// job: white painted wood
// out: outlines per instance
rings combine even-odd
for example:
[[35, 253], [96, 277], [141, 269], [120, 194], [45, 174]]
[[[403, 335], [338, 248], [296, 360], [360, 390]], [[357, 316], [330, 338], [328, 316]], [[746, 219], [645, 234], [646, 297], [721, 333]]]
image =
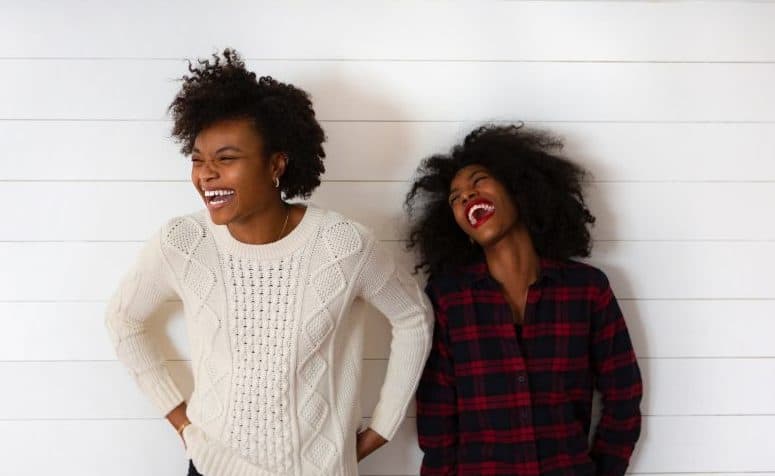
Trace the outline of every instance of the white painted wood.
[[[0, 361], [46, 361], [109, 360], [117, 358], [110, 344], [104, 321], [105, 302], [94, 302], [12, 303], [0, 303], [0, 325], [4, 331], [0, 335]], [[151, 320], [154, 325], [153, 335], [158, 337], [156, 341], [164, 356], [170, 359], [182, 358], [173, 346], [173, 342], [183, 344], [187, 342], [181, 303], [171, 303], [162, 308]]]
[[640, 357], [678, 358], [683, 357], [738, 357], [761, 358], [775, 357], [775, 348], [770, 337], [775, 320], [775, 301], [771, 300], [627, 300], [620, 303], [636, 353]]
[[775, 439], [770, 437], [775, 416], [748, 416], [744, 417], [728, 416], [706, 416], [700, 417], [682, 416], [680, 417], [645, 417], [641, 439], [631, 462], [630, 471], [635, 473], [688, 472], [699, 472], [728, 473], [752, 471], [771, 472], [775, 471], [775, 462], [771, 456], [775, 451]]
[[[771, 337], [775, 332], [775, 300], [624, 300], [620, 302], [637, 355], [642, 358], [775, 358], [775, 349]], [[52, 361], [113, 360], [115, 355], [109, 343], [103, 322], [105, 302], [0, 302], [0, 361]], [[156, 343], [168, 359], [181, 360], [190, 358], [180, 302], [172, 302], [163, 306], [151, 320]], [[366, 343], [363, 356], [368, 359], [385, 359], [389, 354], [390, 330], [388, 322], [373, 308], [357, 304], [353, 311], [361, 313], [366, 321]]]
[[[88, 476], [105, 474], [165, 476], [186, 473], [181, 444], [166, 422], [157, 419], [113, 355], [102, 323], [105, 303], [145, 239], [165, 218], [200, 206], [187, 187], [188, 163], [170, 140], [165, 108], [176, 91], [188, 57], [201, 56], [227, 45], [237, 47], [249, 60], [249, 67], [310, 90], [329, 140], [326, 182], [314, 199], [373, 226], [382, 239], [398, 239], [404, 186], [422, 157], [447, 150], [477, 124], [493, 120], [524, 120], [565, 137], [567, 155], [589, 168], [596, 183], [588, 196], [599, 221], [593, 235], [599, 240], [589, 261], [605, 269], [620, 300], [647, 385], [644, 412], [644, 430], [630, 473], [663, 475], [775, 474], [773, 427], [775, 279], [775, 230], [770, 219], [775, 175], [775, 73], [774, 2], [558, 2], [295, 4], [227, 0], [215, 8], [204, 0], [115, 4], [91, 0], [59, 3], [36, 0], [3, 2], [0, 15], [0, 197], [5, 205], [0, 235], [0, 355], [0, 440], [3, 474]], [[409, 419], [391, 444], [361, 464], [363, 475], [416, 475], [420, 459], [413, 419]], [[368, 323], [363, 397], [366, 414], [376, 398], [388, 351], [389, 326], [372, 308], [358, 306]], [[185, 382], [188, 351], [179, 303], [168, 303], [160, 310], [154, 333], [173, 370]], [[390, 243], [404, 267], [413, 261], [397, 241]]]
[[[594, 183], [587, 190], [588, 204], [598, 219], [591, 232], [596, 240], [775, 240], [775, 221], [757, 219], [767, 214], [775, 203], [775, 186], [771, 183]], [[143, 241], [171, 217], [187, 214], [204, 206], [192, 184], [185, 182], [119, 182], [7, 182], [0, 187], [0, 203], [13, 203], [24, 196], [25, 207], [7, 207], [4, 218], [15, 225], [0, 229], [0, 241], [123, 240]], [[406, 238], [406, 216], [402, 206], [409, 185], [403, 182], [330, 182], [320, 185], [310, 200], [319, 206], [337, 211], [371, 228], [381, 240], [400, 240]]]
[[[589, 262], [602, 268], [608, 275], [617, 296], [622, 299], [775, 299], [775, 288], [772, 284], [771, 270], [775, 268], [775, 242], [600, 242]], [[133, 262], [141, 243], [0, 243], [0, 262], [15, 272], [0, 274], [0, 301], [42, 301], [105, 300], [109, 298], [121, 277]], [[404, 243], [385, 243], [391, 249], [400, 265], [409, 270], [414, 258], [403, 250]]]
[[475, 3], [419, 4], [415, 2], [370, 2], [363, 4], [282, 4], [223, 1], [216, 10], [206, 1], [156, 3], [146, 0], [128, 5], [109, 5], [94, 0], [62, 4], [37, 0], [5, 5], [0, 38], [0, 57], [181, 57], [207, 54], [217, 47], [230, 45], [239, 48], [249, 57], [273, 58], [428, 59], [480, 60], [747, 61], [774, 61], [775, 49], [770, 35], [775, 6], [762, 2], [726, 2], [697, 4], [676, 2], [491, 2], [484, 7]]
[[775, 242], [607, 242], [598, 244], [590, 262], [605, 271], [611, 282], [616, 295], [622, 298], [661, 299], [672, 298], [697, 299], [771, 299], [775, 290], [771, 277], [775, 264]]
[[[775, 121], [775, 91], [770, 86], [775, 80], [775, 63], [588, 63], [566, 62], [549, 63], [475, 62], [391, 62], [291, 61], [249, 61], [248, 68], [303, 88], [312, 95], [318, 117], [325, 120], [350, 121], [455, 121], [468, 120], [590, 121]], [[175, 79], [186, 73], [186, 63], [180, 60], [45, 60], [5, 59], [1, 65], [15, 73], [0, 78], [0, 119], [114, 119], [137, 120], [162, 119], [179, 86]]]
[[[566, 145], [563, 154], [588, 168], [595, 181], [775, 181], [775, 123], [550, 123], [532, 122], [527, 126], [548, 131], [564, 139]], [[0, 170], [1, 180], [168, 180], [188, 181], [190, 168], [188, 160], [179, 154], [178, 147], [169, 137], [171, 125], [168, 121], [0, 121], [0, 142], [6, 150], [3, 159], [14, 165]], [[421, 159], [436, 153], [446, 153], [480, 122], [322, 122], [328, 137], [325, 181], [406, 181], [410, 179]]]
[[[116, 420], [28, 421], [0, 421], [0, 439], [5, 445], [4, 469], [18, 476], [36, 476], [47, 473], [53, 461], [68, 475], [96, 476], [115, 473], [116, 468], [125, 473], [161, 476], [184, 474], [186, 462], [180, 441], [166, 422], [159, 420]], [[775, 440], [769, 437], [775, 416], [710, 416], [696, 417], [644, 417], [643, 443], [637, 450], [630, 468], [631, 474], [665, 473], [698, 474], [702, 473], [725, 474], [753, 472], [775, 473], [770, 455], [775, 451]], [[415, 420], [407, 419], [394, 440], [361, 463], [360, 470], [364, 475], [416, 475], [421, 459], [421, 453], [415, 442], [416, 437]], [[46, 448], [48, 458], [40, 458], [40, 448]]]
[[178, 152], [178, 147], [170, 138], [171, 123], [167, 121], [123, 122], [109, 122], [91, 121], [85, 122], [39, 121], [0, 121], [0, 141], [7, 152], [1, 160], [14, 166], [4, 168], [0, 176], [4, 180], [189, 180], [190, 162]]
[[2, 243], [0, 247], [0, 262], [4, 262], [4, 271], [0, 277], [0, 301], [40, 301], [101, 300], [108, 299], [120, 280], [135, 260], [140, 248], [139, 243], [88, 243], [66, 244]]
[[188, 464], [182, 442], [167, 422], [160, 420], [126, 420], [48, 421], [0, 421], [0, 439], [3, 443], [4, 462], [3, 471], [17, 476], [40, 476], [56, 470], [66, 476], [96, 476], [112, 474], [159, 476], [186, 475]]
[[[161, 417], [142, 393], [119, 361], [85, 362], [0, 362], [0, 378], [11, 391], [0, 392], [0, 420], [17, 419], [148, 419]], [[775, 415], [775, 389], [761, 391], [761, 381], [775, 378], [775, 359], [642, 359], [640, 365], [647, 390], [641, 408], [643, 414], [650, 416], [712, 415]], [[386, 370], [387, 360], [364, 360], [360, 400], [364, 417], [369, 417], [377, 402]], [[190, 395], [193, 385], [189, 361], [166, 364], [185, 396]], [[415, 408], [413, 403], [408, 411], [409, 416], [415, 416]]]
[[704, 359], [689, 358], [691, 359], [642, 359], [639, 363], [645, 384], [644, 397], [641, 408], [644, 414], [660, 416], [673, 415], [775, 415], [775, 388], [762, 385], [762, 381], [770, 381], [775, 378], [775, 359], [724, 359], [720, 358]]
[[771, 183], [599, 183], [591, 185], [587, 195], [590, 208], [597, 219], [593, 231], [593, 238], [600, 240], [775, 240], [775, 223], [757, 218], [767, 214], [775, 202], [775, 184]]

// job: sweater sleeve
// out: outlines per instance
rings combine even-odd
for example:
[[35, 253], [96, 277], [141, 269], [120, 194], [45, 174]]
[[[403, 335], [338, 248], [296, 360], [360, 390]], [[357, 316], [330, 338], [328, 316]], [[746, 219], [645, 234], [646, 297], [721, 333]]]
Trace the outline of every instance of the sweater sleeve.
[[161, 414], [165, 416], [185, 399], [165, 366], [163, 357], [154, 344], [149, 334], [149, 321], [160, 304], [177, 295], [168, 277], [166, 264], [161, 249], [161, 232], [154, 235], [143, 247], [137, 260], [132, 268], [123, 278], [108, 304], [105, 316], [105, 322], [109, 336], [119, 360], [129, 371], [141, 390], [146, 394]]
[[405, 416], [408, 407], [414, 397], [430, 349], [433, 321], [432, 311], [427, 298], [415, 280], [404, 271], [397, 268], [391, 254], [384, 249], [382, 244], [372, 238], [367, 246], [367, 255], [359, 276], [360, 296], [375, 307], [386, 316], [392, 328], [391, 348], [386, 376], [380, 392], [379, 400], [373, 412], [370, 427], [387, 440], [392, 439]]

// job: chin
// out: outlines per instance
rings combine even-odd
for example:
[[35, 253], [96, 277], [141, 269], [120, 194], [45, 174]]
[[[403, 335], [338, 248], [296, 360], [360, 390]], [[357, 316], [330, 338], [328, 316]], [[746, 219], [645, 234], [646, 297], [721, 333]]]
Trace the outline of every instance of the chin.
[[220, 209], [215, 211], [208, 211], [212, 222], [217, 225], [226, 225], [233, 221], [233, 217], [232, 214], [226, 213]]

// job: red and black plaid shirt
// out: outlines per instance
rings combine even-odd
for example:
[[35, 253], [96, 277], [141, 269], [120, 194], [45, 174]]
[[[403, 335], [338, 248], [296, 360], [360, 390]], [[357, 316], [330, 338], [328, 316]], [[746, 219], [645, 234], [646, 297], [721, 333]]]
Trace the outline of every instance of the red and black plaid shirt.
[[[418, 430], [420, 446], [424, 452], [421, 475], [574, 475], [623, 475], [640, 432], [641, 376], [622, 314], [604, 273], [580, 262], [541, 259], [539, 280], [529, 288], [521, 339], [517, 339], [511, 310], [484, 261], [466, 268], [462, 273], [431, 277], [426, 290], [434, 305], [436, 316], [433, 347], [417, 395]], [[603, 411], [591, 447], [588, 439], [594, 387], [602, 393]]]

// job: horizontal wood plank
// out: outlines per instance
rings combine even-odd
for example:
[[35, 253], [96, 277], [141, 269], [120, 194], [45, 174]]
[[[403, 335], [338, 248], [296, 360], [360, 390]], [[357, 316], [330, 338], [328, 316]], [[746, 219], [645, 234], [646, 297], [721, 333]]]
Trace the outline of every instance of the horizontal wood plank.
[[[588, 204], [597, 221], [591, 232], [596, 240], [775, 240], [775, 221], [761, 219], [775, 202], [775, 186], [770, 183], [594, 183], [587, 187]], [[25, 207], [7, 207], [4, 218], [15, 225], [0, 229], [0, 241], [83, 241], [145, 240], [171, 217], [186, 214], [205, 206], [191, 183], [95, 182], [9, 182], [0, 187], [0, 203], [9, 203], [24, 199]], [[369, 227], [383, 240], [406, 239], [407, 219], [402, 205], [409, 185], [403, 182], [329, 182], [321, 185], [312, 196], [311, 202], [323, 208], [334, 210]]]
[[[609, 277], [616, 295], [621, 299], [775, 299], [775, 290], [771, 284], [771, 270], [775, 268], [775, 242], [602, 242], [597, 245], [589, 262], [603, 269]], [[0, 274], [0, 301], [104, 301], [112, 295], [120, 279], [134, 262], [141, 243], [103, 243], [0, 243], [0, 262], [13, 272]], [[385, 244], [392, 252], [399, 265], [410, 271], [414, 257], [404, 250], [404, 242], [391, 242]]]
[[[408, 62], [266, 61], [250, 61], [248, 67], [262, 75], [270, 75], [303, 88], [312, 95], [318, 117], [324, 120], [347, 121], [476, 121], [499, 120], [553, 121], [636, 121], [775, 122], [775, 90], [769, 86], [775, 81], [775, 63], [744, 64], [714, 63], [608, 63]], [[1, 67], [15, 73], [0, 78], [0, 119], [89, 119], [156, 120], [165, 118], [166, 110], [180, 86], [175, 79], [186, 73], [186, 62], [179, 60], [40, 60], [4, 59]]]
[[[527, 127], [549, 132], [563, 139], [566, 145], [562, 153], [590, 170], [594, 181], [775, 181], [775, 161], [770, 160], [775, 150], [775, 123], [552, 123], [530, 122]], [[60, 181], [65, 180], [156, 181], [189, 181], [189, 161], [180, 155], [177, 145], [169, 138], [171, 123], [167, 121], [0, 121], [0, 141], [13, 166], [2, 170], [2, 180]], [[480, 122], [327, 122], [322, 123], [327, 135], [324, 181], [407, 181], [412, 177], [421, 159], [436, 153], [446, 153]], [[58, 144], [53, 152], [51, 144]]]
[[775, 48], [769, 38], [775, 7], [765, 2], [693, 3], [671, 2], [497, 2], [482, 8], [478, 4], [456, 3], [430, 4], [375, 2], [360, 5], [342, 4], [282, 4], [224, 1], [219, 9], [204, 1], [155, 3], [148, 0], [114, 7], [93, 0], [64, 5], [37, 0], [5, 6], [0, 31], [0, 57], [144, 57], [148, 58], [204, 56], [218, 47], [235, 46], [249, 57], [306, 59], [313, 58], [386, 59], [411, 60], [432, 58], [453, 60], [520, 61], [552, 60], [559, 61], [775, 61]]

